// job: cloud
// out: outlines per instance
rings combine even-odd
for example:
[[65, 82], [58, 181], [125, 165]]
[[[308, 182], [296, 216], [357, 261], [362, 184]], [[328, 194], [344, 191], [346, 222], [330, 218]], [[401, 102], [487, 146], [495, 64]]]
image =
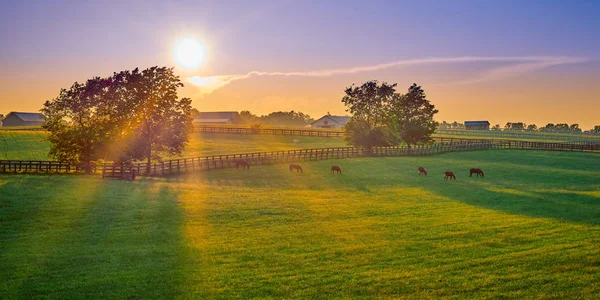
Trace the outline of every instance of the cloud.
[[473, 79], [456, 82], [452, 83], [461, 84], [472, 83], [496, 79], [515, 75], [558, 65], [584, 62], [590, 60], [586, 58], [557, 56], [536, 56], [494, 57], [463, 56], [465, 57], [433, 58], [403, 60], [387, 63], [368, 66], [301, 72], [270, 72], [252, 71], [245, 74], [233, 75], [221, 75], [205, 77], [197, 76], [188, 77], [187, 81], [200, 89], [201, 93], [210, 93], [231, 83], [238, 80], [243, 80], [255, 76], [287, 76], [310, 77], [328, 77], [339, 75], [351, 74], [381, 70], [395, 67], [428, 64], [457, 63], [480, 62], [500, 62], [511, 63], [511, 65], [494, 68]]

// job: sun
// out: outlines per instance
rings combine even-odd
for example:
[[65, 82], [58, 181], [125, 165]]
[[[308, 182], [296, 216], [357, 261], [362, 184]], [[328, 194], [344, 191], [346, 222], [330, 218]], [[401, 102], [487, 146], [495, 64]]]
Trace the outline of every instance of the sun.
[[195, 69], [201, 66], [205, 62], [206, 56], [206, 51], [204, 46], [201, 41], [193, 37], [185, 37], [179, 39], [176, 43], [173, 49], [173, 56], [177, 64], [181, 67], [188, 69]]

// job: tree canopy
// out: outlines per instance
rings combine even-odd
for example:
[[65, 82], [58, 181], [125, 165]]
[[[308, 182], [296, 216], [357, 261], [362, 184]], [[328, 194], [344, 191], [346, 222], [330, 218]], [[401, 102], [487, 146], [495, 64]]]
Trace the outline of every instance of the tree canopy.
[[389, 115], [390, 124], [392, 131], [398, 134], [401, 140], [409, 146], [419, 143], [431, 141], [431, 136], [437, 128], [438, 124], [433, 118], [438, 111], [435, 107], [426, 97], [424, 90], [416, 84], [413, 84], [405, 95], [395, 94], [391, 107]]
[[122, 71], [106, 78], [95, 77], [82, 84], [75, 82], [70, 89], [62, 89], [58, 97], [45, 102], [42, 112], [46, 117], [44, 128], [50, 131], [49, 139], [51, 143], [50, 156], [63, 161], [87, 164], [102, 159], [126, 161], [144, 159], [159, 159], [162, 153], [179, 154], [187, 141], [192, 119], [191, 102], [189, 98], [178, 99], [177, 88], [184, 86], [174, 74], [173, 69], [164, 67], [153, 67], [145, 70]]
[[403, 142], [410, 146], [419, 143], [429, 141], [431, 135], [439, 124], [432, 119], [438, 111], [426, 98], [424, 90], [416, 84], [411, 85], [406, 94], [397, 93], [395, 89], [396, 84], [380, 83], [376, 81], [370, 81], [358, 86], [352, 86], [346, 89], [342, 102], [347, 106], [347, 110], [352, 114], [352, 119], [345, 125], [346, 139], [350, 144], [369, 148], [375, 146], [385, 146], [397, 144]]

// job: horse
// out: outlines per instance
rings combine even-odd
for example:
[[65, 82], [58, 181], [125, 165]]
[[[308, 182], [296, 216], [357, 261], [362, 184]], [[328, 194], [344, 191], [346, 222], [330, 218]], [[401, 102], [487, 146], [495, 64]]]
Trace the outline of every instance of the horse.
[[242, 169], [247, 169], [245, 168], [249, 169], [250, 167], [250, 165], [248, 161], [244, 160], [237, 160], [236, 163], [236, 168], [239, 169], [241, 165]]
[[456, 178], [455, 174], [451, 171], [447, 171], [445, 172], [444, 173], [444, 178], [445, 180], [449, 179], [452, 180], [452, 179], [456, 180]]
[[472, 177], [472, 174], [477, 174], [477, 176], [478, 178], [480, 174], [483, 178], [484, 177], [484, 173], [481, 169], [477, 168], [473, 168], [471, 169], [470, 170], [470, 177]]
[[337, 173], [342, 174], [341, 168], [339, 166], [333, 165], [335, 166], [331, 166], [331, 174], [333, 174]]
[[291, 173], [294, 169], [295, 170], [298, 172], [303, 173], [302, 167], [300, 165], [296, 164], [290, 164], [289, 166], [289, 170]]
[[418, 170], [418, 174], [420, 175], [422, 174], [427, 175], [427, 170], [425, 168], [421, 167], [419, 167]]

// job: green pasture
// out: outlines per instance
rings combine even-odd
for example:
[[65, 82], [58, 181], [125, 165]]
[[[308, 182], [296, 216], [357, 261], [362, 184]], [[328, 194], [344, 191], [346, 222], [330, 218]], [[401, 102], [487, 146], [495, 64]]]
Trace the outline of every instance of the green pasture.
[[[0, 175], [0, 296], [9, 299], [60, 298], [113, 298], [128, 299], [185, 298], [194, 299], [217, 298], [442, 298], [599, 298], [600, 292], [600, 154], [504, 150], [454, 153], [429, 157], [369, 158], [303, 162], [304, 174], [289, 173], [286, 165], [253, 166], [247, 171], [228, 169], [161, 179], [144, 178], [131, 182], [101, 179], [97, 176], [53, 175]], [[467, 177], [470, 167], [480, 167], [486, 172], [485, 178]], [[457, 181], [444, 181], [441, 173], [452, 169], [457, 175]], [[333, 163], [342, 167], [343, 175], [329, 175], [329, 168]], [[428, 168], [429, 176], [417, 176], [417, 166]]]
[[[252, 135], [217, 134], [205, 133], [193, 133], [182, 157], [195, 157], [228, 154], [285, 150], [330, 147], [342, 147], [347, 146], [344, 140], [340, 138], [309, 137], [295, 136]], [[46, 138], [48, 133], [37, 131], [10, 131], [0, 130], [0, 160], [8, 159], [17, 160], [49, 160], [48, 153], [50, 145]], [[295, 138], [299, 143], [294, 143]]]

